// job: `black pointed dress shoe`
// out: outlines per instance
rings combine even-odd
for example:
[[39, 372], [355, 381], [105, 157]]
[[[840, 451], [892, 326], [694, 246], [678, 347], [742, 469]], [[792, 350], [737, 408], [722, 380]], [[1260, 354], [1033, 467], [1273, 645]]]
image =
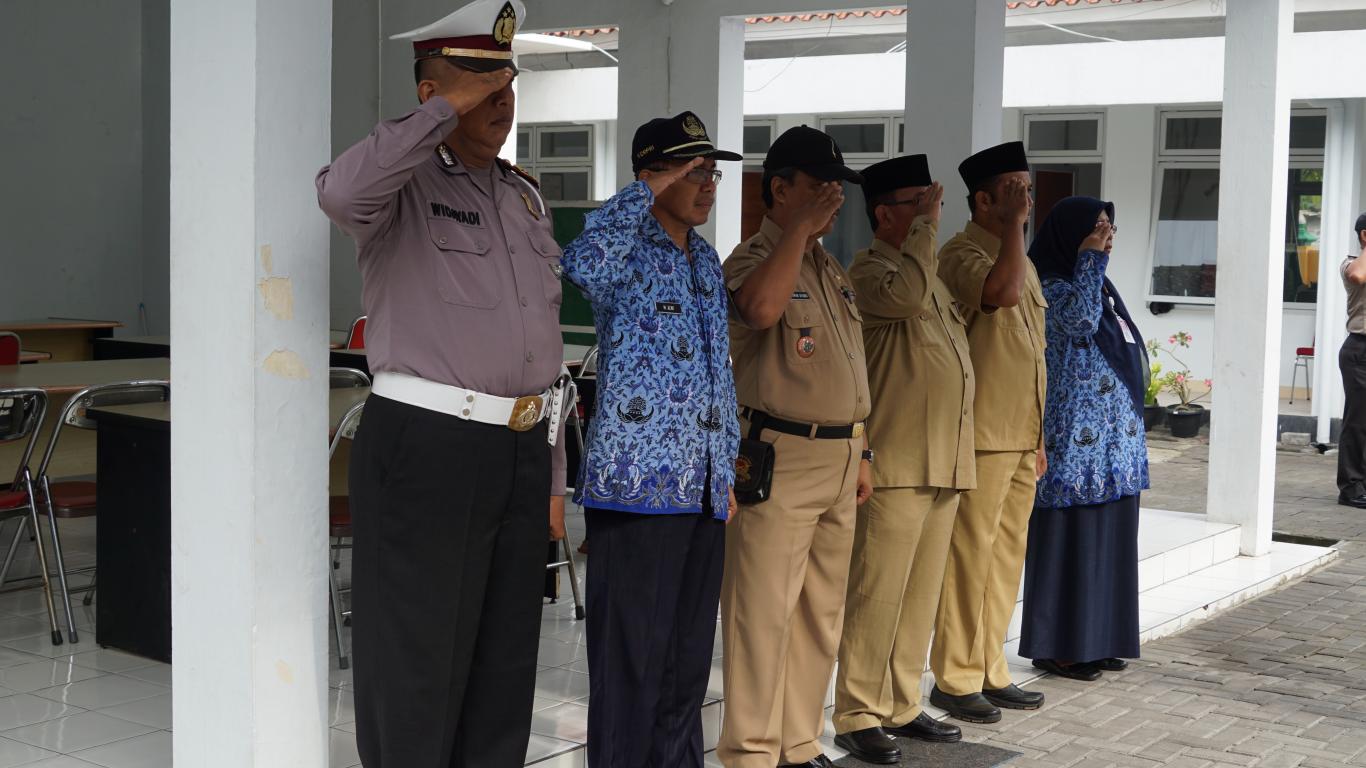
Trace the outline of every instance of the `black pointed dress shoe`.
[[968, 722], [986, 724], [999, 722], [1001, 718], [1001, 711], [980, 693], [973, 693], [961, 696], [953, 696], [942, 691], [936, 685], [930, 694], [930, 700], [933, 705], [948, 712], [951, 716]]
[[922, 711], [915, 719], [901, 726], [884, 727], [884, 731], [889, 735], [922, 740], [927, 742], [946, 743], [959, 742], [962, 737], [961, 730], [958, 726], [938, 721]]
[[874, 727], [837, 735], [834, 741], [836, 746], [846, 751], [859, 760], [867, 763], [892, 765], [900, 762], [901, 751], [893, 739], [880, 727]]
[[1022, 710], [1030, 710], [1039, 709], [1044, 703], [1044, 694], [1040, 692], [1022, 690], [1013, 684], [1001, 689], [986, 689], [981, 693], [988, 701], [997, 706], [1003, 708]]
[[1051, 659], [1037, 659], [1032, 662], [1034, 667], [1060, 677], [1086, 682], [1092, 682], [1100, 679], [1102, 675], [1100, 668], [1094, 663], [1074, 663], [1065, 665]]
[[1127, 660], [1120, 658], [1105, 658], [1092, 663], [1099, 669], [1105, 672], [1120, 672], [1126, 670], [1129, 665]]
[[798, 764], [780, 764], [777, 768], [835, 768], [834, 764], [825, 754], [821, 754], [816, 757], [806, 762]]
[[1362, 494], [1354, 497], [1349, 497], [1341, 494], [1338, 499], [1338, 504], [1340, 505], [1352, 507], [1360, 509], [1366, 509], [1366, 494]]

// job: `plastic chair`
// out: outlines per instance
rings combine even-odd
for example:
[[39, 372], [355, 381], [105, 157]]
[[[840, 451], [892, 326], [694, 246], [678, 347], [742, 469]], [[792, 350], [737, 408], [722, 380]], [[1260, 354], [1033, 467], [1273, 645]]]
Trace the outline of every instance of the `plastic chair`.
[[329, 369], [329, 389], [367, 388], [371, 386], [371, 380], [369, 376], [359, 369], [343, 367], [334, 367]]
[[30, 462], [47, 409], [48, 399], [46, 392], [37, 388], [0, 389], [0, 443], [26, 441], [13, 481], [8, 488], [0, 491], [0, 523], [16, 517], [20, 520], [0, 568], [0, 585], [3, 585], [26, 527], [32, 526], [43, 588], [47, 606], [52, 641], [54, 645], [62, 645], [62, 637], [57, 625], [56, 610], [47, 561], [38, 518], [38, 504]]
[[[344, 618], [349, 612], [342, 612], [341, 595], [335, 572], [339, 569], [339, 552], [345, 547], [342, 540], [352, 538], [352, 520], [348, 496], [329, 496], [329, 536], [333, 541], [330, 547], [332, 556], [329, 571], [330, 606], [332, 613], [332, 623], [339, 656], [338, 664], [341, 669], [349, 669], [349, 655], [345, 646], [342, 633]], [[353, 439], [359, 425], [364, 406], [364, 400], [351, 407], [342, 417], [329, 443], [329, 463], [341, 441]]]
[[355, 319], [351, 325], [346, 341], [343, 345], [345, 349], [353, 350], [365, 349], [364, 337], [367, 320], [367, 316], [363, 315]]
[[1312, 400], [1312, 364], [1314, 357], [1314, 346], [1297, 347], [1295, 361], [1292, 370], [1292, 383], [1289, 402], [1293, 404], [1294, 400], [1297, 378], [1300, 370], [1304, 371], [1306, 382], [1306, 400]]
[[19, 336], [11, 332], [0, 331], [0, 366], [18, 365], [20, 363], [21, 349], [21, 341]]
[[[73, 478], [53, 480], [50, 476], [50, 464], [65, 427], [92, 430], [97, 428], [97, 423], [86, 414], [92, 408], [170, 401], [170, 384], [163, 380], [135, 380], [91, 386], [79, 391], [68, 400], [61, 412], [37, 473], [43, 513], [47, 515], [67, 622], [69, 641], [74, 644], [80, 641], [75, 625], [57, 519], [91, 518], [97, 514], [97, 482]], [[84, 604], [88, 606], [93, 598], [95, 584], [93, 578], [91, 585], [81, 590], [87, 593]]]

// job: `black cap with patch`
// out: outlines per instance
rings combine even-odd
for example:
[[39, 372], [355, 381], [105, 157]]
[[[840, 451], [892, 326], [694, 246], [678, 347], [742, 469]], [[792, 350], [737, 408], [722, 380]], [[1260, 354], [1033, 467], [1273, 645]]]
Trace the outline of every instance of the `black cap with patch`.
[[959, 166], [959, 173], [968, 189], [973, 190], [999, 175], [1030, 170], [1023, 142], [1015, 141], [1005, 143], [982, 150], [963, 161]]
[[823, 181], [843, 180], [862, 185], [864, 180], [862, 175], [845, 165], [842, 153], [833, 137], [822, 131], [803, 125], [787, 130], [774, 141], [769, 150], [763, 164], [764, 169], [771, 172], [789, 168], [799, 170]]
[[702, 121], [692, 111], [686, 111], [672, 117], [652, 119], [638, 128], [634, 135], [632, 145], [632, 171], [638, 171], [662, 160], [708, 157], [724, 161], [739, 161], [744, 157], [737, 153], [717, 149], [712, 142]]

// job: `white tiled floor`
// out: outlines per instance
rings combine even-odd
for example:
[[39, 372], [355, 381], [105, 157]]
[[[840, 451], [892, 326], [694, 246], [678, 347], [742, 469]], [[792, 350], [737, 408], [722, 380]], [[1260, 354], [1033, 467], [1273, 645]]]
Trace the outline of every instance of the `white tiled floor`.
[[[45, 604], [36, 589], [0, 595], [0, 768], [168, 768], [171, 764], [171, 715], [170, 666], [94, 645], [94, 610], [76, 603], [77, 623], [84, 628], [79, 645], [52, 646], [48, 633]], [[1144, 509], [1140, 534], [1141, 617], [1145, 640], [1167, 634], [1322, 564], [1333, 553], [1319, 548], [1277, 543], [1269, 555], [1257, 559], [1237, 558], [1237, 527], [1208, 523], [1200, 516]], [[539, 768], [584, 768], [588, 685], [583, 622], [575, 621], [567, 582], [560, 602], [544, 607], [532, 731], [526, 762]], [[355, 718], [351, 671], [336, 669], [334, 649], [328, 692], [331, 768], [348, 768], [360, 764], [354, 741]], [[87, 520], [62, 523], [69, 564], [76, 569], [93, 561], [93, 528]], [[707, 748], [715, 746], [721, 722], [720, 640], [703, 716]], [[1016, 655], [1018, 620], [1006, 649], [1017, 683], [1037, 679], [1037, 671]], [[571, 507], [568, 526], [576, 545], [583, 537], [583, 518]], [[829, 722], [823, 743], [832, 759], [843, 755], [834, 745]], [[13, 571], [19, 575], [35, 572], [34, 564], [21, 558]], [[720, 765], [711, 754], [706, 765]], [[579, 576], [586, 565], [579, 557]]]

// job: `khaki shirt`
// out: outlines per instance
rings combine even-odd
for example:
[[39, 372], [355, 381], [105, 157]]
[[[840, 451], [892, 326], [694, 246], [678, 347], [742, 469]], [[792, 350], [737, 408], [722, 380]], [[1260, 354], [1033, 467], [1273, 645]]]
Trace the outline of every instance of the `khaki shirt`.
[[1346, 257], [1340, 267], [1340, 275], [1347, 292], [1347, 332], [1366, 335], [1366, 285], [1354, 285], [1347, 278], [1347, 268], [1359, 257], [1355, 256]]
[[1047, 306], [1034, 265], [1029, 262], [1019, 305], [987, 311], [982, 305], [982, 291], [986, 280], [999, 255], [1001, 240], [971, 221], [964, 230], [949, 241], [940, 252], [938, 273], [962, 311], [967, 324], [972, 361], [977, 377], [974, 408], [976, 451], [1034, 451], [1040, 447], [1047, 381], [1045, 357], [1044, 312]]
[[973, 404], [975, 383], [965, 321], [937, 273], [937, 225], [927, 217], [917, 217], [900, 249], [879, 239], [856, 255], [849, 272], [864, 319], [864, 340], [873, 406], [868, 422], [869, 443], [878, 453], [872, 468], [875, 487], [930, 487], [967, 490], [975, 487]]
[[[732, 305], [730, 324], [731, 347], [738, 403], [784, 419], [821, 425], [844, 425], [862, 422], [868, 415], [871, 401], [866, 373], [860, 314], [846, 272], [819, 244], [804, 256], [792, 297], [782, 318], [769, 329], [753, 329], [741, 322]], [[768, 257], [781, 238], [782, 229], [766, 216], [758, 233], [740, 245], [722, 265], [727, 287], [732, 296], [756, 267]], [[810, 340], [800, 347], [803, 338]]]

